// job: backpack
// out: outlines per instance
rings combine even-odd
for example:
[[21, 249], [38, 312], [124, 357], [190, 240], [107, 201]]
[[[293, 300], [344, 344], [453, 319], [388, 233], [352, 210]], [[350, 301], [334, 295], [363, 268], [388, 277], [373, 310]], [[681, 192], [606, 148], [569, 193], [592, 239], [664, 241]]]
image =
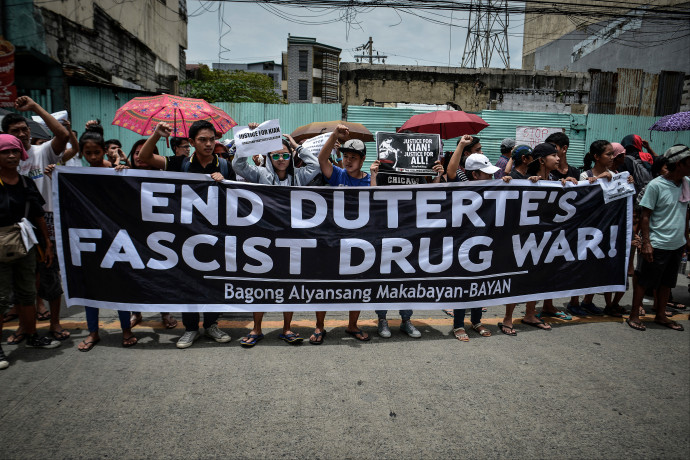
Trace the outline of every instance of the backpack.
[[[221, 175], [226, 179], [230, 178], [229, 177], [229, 166], [227, 160], [218, 156], [219, 163], [219, 167]], [[181, 169], [182, 172], [189, 172], [191, 164], [191, 160], [189, 156], [188, 156], [183, 159]]]
[[644, 162], [637, 158], [633, 158], [633, 162], [634, 168], [633, 173], [633, 177], [635, 181], [635, 187], [638, 192], [644, 188], [653, 178], [650, 169], [646, 166]]

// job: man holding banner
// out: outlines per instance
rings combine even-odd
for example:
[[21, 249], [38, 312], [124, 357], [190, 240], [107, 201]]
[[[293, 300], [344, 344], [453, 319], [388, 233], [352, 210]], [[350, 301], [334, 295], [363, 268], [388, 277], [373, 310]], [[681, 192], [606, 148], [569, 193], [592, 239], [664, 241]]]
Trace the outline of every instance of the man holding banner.
[[[154, 154], [154, 147], [161, 137], [168, 138], [172, 132], [172, 127], [166, 123], [159, 123], [154, 132], [144, 144], [139, 154], [139, 160], [152, 167], [169, 171], [188, 172], [204, 174], [210, 174], [213, 179], [219, 182], [225, 179], [234, 180], [236, 175], [227, 161], [213, 153], [216, 143], [216, 131], [213, 125], [205, 120], [198, 120], [192, 124], [189, 130], [189, 142], [195, 149], [190, 157], [185, 156], [165, 157]], [[196, 339], [200, 337], [199, 328], [200, 313], [196, 312], [183, 312], [182, 316], [185, 332], [177, 342], [176, 347], [182, 349], [191, 347]], [[217, 323], [220, 313], [216, 312], [204, 312], [204, 335], [220, 343], [226, 343], [231, 341], [231, 337], [219, 329]]]

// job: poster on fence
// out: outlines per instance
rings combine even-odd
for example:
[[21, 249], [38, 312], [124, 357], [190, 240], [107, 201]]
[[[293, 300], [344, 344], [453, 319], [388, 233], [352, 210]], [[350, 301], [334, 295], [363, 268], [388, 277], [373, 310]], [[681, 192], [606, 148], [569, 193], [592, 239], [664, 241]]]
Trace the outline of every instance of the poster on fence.
[[531, 127], [521, 126], [516, 127], [516, 145], [527, 145], [532, 148], [541, 143], [545, 142], [546, 138], [554, 133], [563, 133], [565, 130], [561, 128]]
[[440, 136], [436, 134], [398, 133], [376, 132], [377, 158], [380, 162], [380, 171], [385, 174], [408, 175], [436, 175], [432, 168], [440, 155]]
[[205, 175], [153, 171], [58, 167], [53, 177], [57, 245], [67, 304], [140, 311], [301, 311], [404, 308], [425, 309], [478, 307], [625, 289], [631, 233], [631, 197], [625, 197], [605, 203], [599, 184], [513, 181], [478, 184], [470, 182], [396, 187], [289, 187], [230, 182], [217, 183]]

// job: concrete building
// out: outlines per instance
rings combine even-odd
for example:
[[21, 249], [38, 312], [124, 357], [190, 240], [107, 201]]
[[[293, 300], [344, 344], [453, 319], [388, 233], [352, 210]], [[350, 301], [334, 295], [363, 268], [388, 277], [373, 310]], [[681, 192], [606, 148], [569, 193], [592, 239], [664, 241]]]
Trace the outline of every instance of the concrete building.
[[366, 105], [384, 107], [394, 107], [401, 103], [446, 105], [470, 112], [478, 112], [486, 109], [564, 113], [586, 113], [589, 96], [589, 77], [587, 73], [532, 71], [509, 69], [470, 69], [455, 67], [409, 66], [348, 63], [341, 63], [340, 82], [340, 101], [344, 107], [355, 105]]
[[[647, 2], [580, 0], [564, 0], [552, 8], [572, 9], [574, 15], [529, 13], [530, 6], [544, 3], [526, 1], [526, 9], [522, 61], [522, 69], [586, 72], [590, 69], [598, 69], [605, 72], [615, 72], [619, 68], [641, 69], [647, 73], [674, 72], [690, 73], [690, 3], [686, 0], [663, 0]], [[588, 14], [576, 15], [577, 11]]]
[[273, 79], [275, 91], [278, 95], [283, 96], [282, 86], [283, 76], [283, 66], [272, 61], [261, 61], [263, 62], [247, 63], [213, 63], [211, 68], [215, 69], [229, 71], [235, 71], [240, 70], [248, 72], [259, 73], [267, 75]]
[[339, 86], [339, 58], [341, 49], [316, 42], [316, 38], [289, 36], [287, 42], [287, 52], [283, 54], [283, 78], [282, 89], [288, 103], [335, 103], [339, 102], [338, 90]]
[[2, 20], [2, 35], [15, 46], [15, 80], [18, 94], [30, 94], [46, 107], [58, 109], [69, 107], [69, 88], [78, 85], [138, 91], [143, 93], [162, 92], [177, 94], [179, 81], [185, 78], [185, 51], [187, 47], [187, 21], [186, 0], [163, 0], [124, 2], [116, 0], [72, 0], [50, 1], [14, 0], [0, 3], [0, 16]]

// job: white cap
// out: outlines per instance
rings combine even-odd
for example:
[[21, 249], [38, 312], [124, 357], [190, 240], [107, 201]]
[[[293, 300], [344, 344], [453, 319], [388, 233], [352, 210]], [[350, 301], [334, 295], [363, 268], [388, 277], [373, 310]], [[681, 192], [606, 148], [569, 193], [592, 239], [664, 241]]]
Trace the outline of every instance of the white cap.
[[468, 156], [465, 162], [465, 170], [470, 171], [474, 171], [478, 170], [488, 174], [492, 175], [501, 169], [491, 164], [490, 160], [486, 156], [482, 154], [475, 153]]

